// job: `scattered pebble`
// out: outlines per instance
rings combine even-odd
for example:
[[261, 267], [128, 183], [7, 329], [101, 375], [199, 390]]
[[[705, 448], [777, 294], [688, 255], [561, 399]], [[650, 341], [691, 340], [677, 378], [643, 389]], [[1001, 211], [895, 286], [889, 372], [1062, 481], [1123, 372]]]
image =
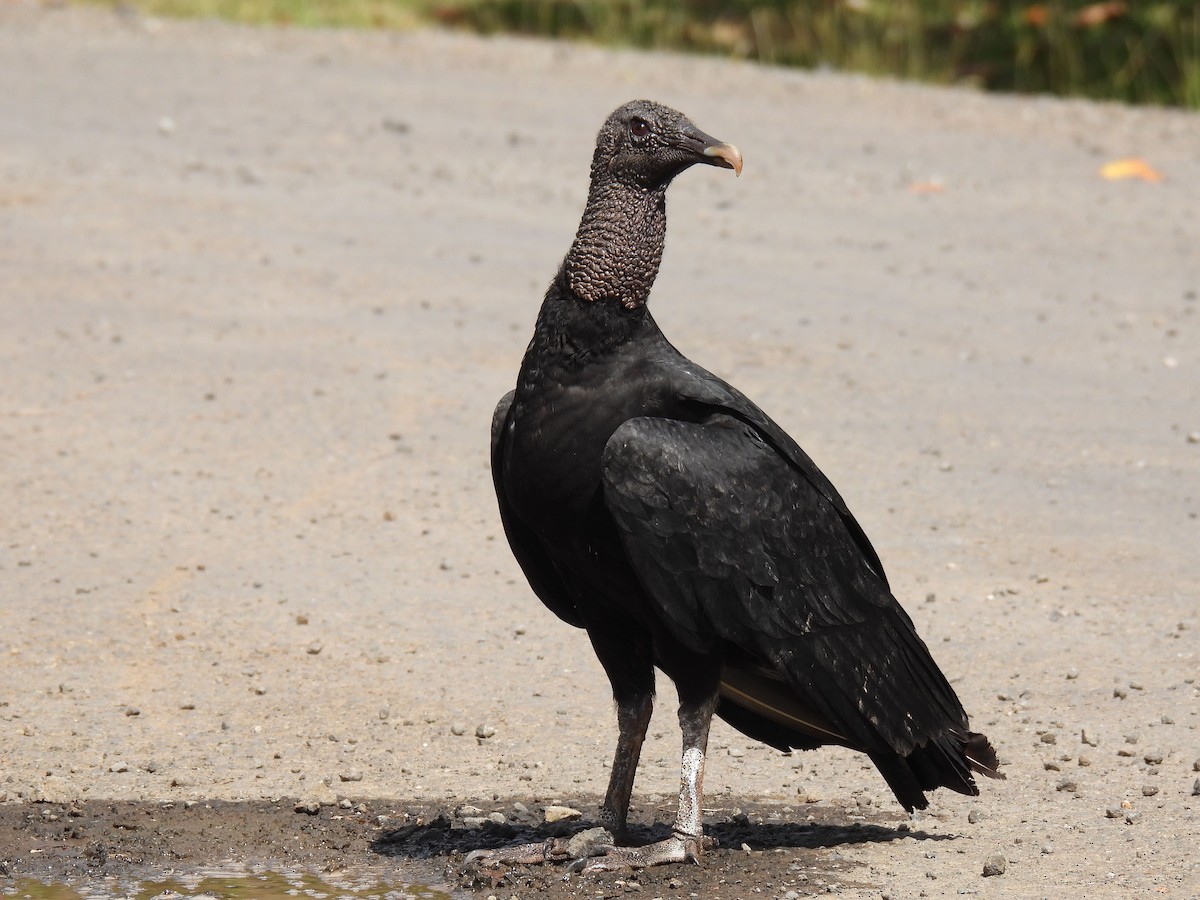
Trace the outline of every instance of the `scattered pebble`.
[[487, 739], [495, 735], [496, 731], [495, 727], [487, 723], [478, 725], [475, 731], [476, 738]]
[[1164, 758], [1163, 752], [1159, 748], [1154, 748], [1146, 751], [1143, 757], [1144, 761], [1149, 765], [1158, 765], [1162, 763]]
[[1047, 732], [1040, 735], [1040, 742], [1047, 744], [1055, 744], [1057, 739], [1055, 734], [1051, 732]]
[[109, 767], [109, 772], [122, 773], [128, 772], [129, 768], [127, 763], [121, 761], [113, 763]]
[[165, 136], [168, 136], [174, 133], [176, 129], [176, 125], [173, 119], [168, 116], [163, 116], [159, 118], [157, 125], [159, 133]]
[[1040, 849], [1040, 852], [1044, 855], [1049, 855], [1053, 854], [1054, 850], [1053, 846], [1049, 844], [1043, 844]]
[[1193, 785], [1192, 792], [1192, 796], [1200, 796], [1200, 779], [1197, 779]]
[[1113, 688], [1113, 697], [1120, 699], [1125, 699], [1128, 695], [1126, 689], [1119, 687]]
[[124, 713], [127, 717], [140, 716], [140, 709], [136, 707], [127, 707]]
[[1139, 739], [1139, 735], [1133, 733], [1125, 735], [1124, 739], [1127, 744], [1136, 744]]
[[1081, 753], [1078, 758], [1078, 765], [1081, 767], [1090, 767], [1093, 762], [1092, 757], [1088, 754]]
[[1120, 805], [1111, 805], [1105, 808], [1105, 815], [1107, 818], [1114, 819], [1122, 818], [1125, 812]]
[[454, 722], [451, 726], [450, 730], [453, 735], [458, 736], [464, 735], [467, 727], [465, 723], [459, 722]]
[[581, 859], [598, 854], [599, 848], [612, 845], [614, 841], [613, 835], [602, 827], [594, 827], [578, 832], [567, 841], [567, 852], [574, 858]]
[[342, 782], [358, 782], [363, 780], [363, 772], [353, 769], [343, 773], [339, 773], [339, 780]]
[[321, 653], [323, 649], [323, 645], [321, 641], [317, 640], [313, 640], [306, 648], [306, 653], [310, 655], [317, 655]]
[[498, 825], [502, 825], [506, 824], [507, 820], [506, 816], [503, 813], [495, 811], [487, 815], [488, 821]]
[[1072, 666], [1066, 673], [1065, 677], [1069, 680], [1073, 680], [1078, 678], [1079, 674], [1078, 670]]
[[546, 823], [553, 823], [561, 821], [571, 821], [576, 820], [582, 817], [582, 812], [571, 807], [551, 805], [544, 808], [544, 819]]
[[1170, 725], [1174, 724], [1174, 718], [1167, 714], [1162, 714], [1160, 717], [1160, 723], [1166, 725]]
[[972, 808], [968, 813], [967, 819], [970, 824], [976, 824], [983, 819], [983, 813], [977, 808]]
[[320, 811], [321, 806], [320, 802], [314, 799], [298, 801], [294, 807], [294, 812], [312, 815], [317, 815]]
[[1147, 783], [1142, 786], [1141, 791], [1143, 796], [1148, 797], [1156, 795], [1159, 791], [1159, 789], [1157, 785]]
[[1007, 868], [1007, 859], [1002, 853], [995, 853], [985, 859], [983, 866], [982, 873], [984, 877], [988, 877], [1001, 875], [1005, 873]]
[[1073, 778], [1067, 777], [1059, 779], [1056, 785], [1056, 790], [1073, 792], [1078, 789], [1077, 783]]
[[1081, 742], [1089, 746], [1095, 747], [1099, 745], [1099, 740], [1097, 736], [1087, 728], [1083, 728], [1081, 731]]

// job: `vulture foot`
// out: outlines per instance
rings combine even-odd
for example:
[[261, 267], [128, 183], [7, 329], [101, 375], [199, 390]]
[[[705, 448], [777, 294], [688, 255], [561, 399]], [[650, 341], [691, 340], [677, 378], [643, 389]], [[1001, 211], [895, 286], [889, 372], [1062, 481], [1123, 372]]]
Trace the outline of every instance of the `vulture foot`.
[[583, 872], [597, 872], [633, 868], [644, 868], [663, 864], [689, 862], [700, 865], [705, 851], [717, 848], [716, 838], [704, 836], [689, 836], [676, 833], [667, 839], [640, 847], [613, 847], [594, 859], [578, 861]]
[[467, 855], [465, 865], [477, 865], [487, 868], [496, 868], [502, 865], [527, 865], [548, 862], [559, 863], [573, 861], [572, 869], [576, 871], [583, 868], [589, 857], [602, 855], [614, 849], [612, 834], [603, 828], [591, 828], [576, 834], [569, 838], [551, 838], [543, 842], [519, 845], [491, 850], [476, 850]]

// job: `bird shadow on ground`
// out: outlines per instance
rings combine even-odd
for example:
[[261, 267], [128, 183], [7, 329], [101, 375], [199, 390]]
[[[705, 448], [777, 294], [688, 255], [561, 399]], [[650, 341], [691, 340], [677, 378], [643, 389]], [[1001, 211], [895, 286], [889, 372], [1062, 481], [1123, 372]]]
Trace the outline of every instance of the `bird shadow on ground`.
[[[781, 893], [794, 888], [805, 894], [815, 885], [867, 886], [856, 880], [863, 866], [840, 853], [850, 846], [910, 839], [944, 841], [954, 836], [915, 830], [904, 815], [875, 810], [853, 815], [841, 809], [808, 804], [787, 807], [748, 803], [740, 810], [709, 813], [704, 830], [719, 845], [706, 853], [702, 866], [676, 865], [631, 871], [572, 876], [564, 864], [489, 867], [465, 864], [464, 856], [472, 852], [565, 838], [594, 824], [583, 821], [545, 823], [539, 811], [499, 799], [487, 805], [491, 818], [481, 808], [423, 809], [402, 826], [382, 831], [371, 843], [370, 851], [390, 859], [443, 861], [445, 878], [465, 891], [494, 891], [503, 886], [554, 900], [591, 894], [592, 889], [615, 889], [620, 893], [630, 881], [655, 894], [684, 887], [702, 897], [724, 900], [731, 885], [752, 884]], [[668, 837], [674, 813], [673, 804], [637, 810], [630, 828], [630, 844], [642, 845]]]
[[[880, 811], [853, 821], [840, 809], [805, 805], [783, 814], [777, 808], [753, 806], [720, 819], [705, 821], [705, 834], [716, 839], [719, 848], [765, 851], [780, 849], [830, 850], [845, 845], [888, 842], [901, 839], [946, 841], [954, 836], [911, 830], [903, 816]], [[371, 849], [382, 856], [421, 859], [448, 856], [567, 837], [596, 823], [580, 821], [545, 823], [533, 812], [510, 813], [493, 819], [440, 810], [430, 812], [405, 825], [381, 833], [371, 842]], [[639, 820], [630, 824], [629, 844], [646, 844], [670, 837], [673, 808], [645, 810]]]

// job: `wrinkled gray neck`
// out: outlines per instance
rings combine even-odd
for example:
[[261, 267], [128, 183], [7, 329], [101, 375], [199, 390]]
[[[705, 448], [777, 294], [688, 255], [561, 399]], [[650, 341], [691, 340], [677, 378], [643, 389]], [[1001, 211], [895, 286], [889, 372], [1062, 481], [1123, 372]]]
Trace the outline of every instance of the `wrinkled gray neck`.
[[571, 290], [582, 299], [590, 301], [613, 297], [629, 309], [645, 303], [660, 267], [666, 234], [665, 185], [649, 187], [626, 184], [611, 178], [594, 178], [589, 191], [589, 197], [574, 241], [564, 261], [563, 268]]

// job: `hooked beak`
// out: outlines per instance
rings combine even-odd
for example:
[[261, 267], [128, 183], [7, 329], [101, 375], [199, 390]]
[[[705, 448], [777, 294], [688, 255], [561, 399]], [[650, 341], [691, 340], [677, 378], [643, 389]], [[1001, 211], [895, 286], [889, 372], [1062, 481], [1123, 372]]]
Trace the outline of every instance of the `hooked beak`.
[[741, 173], [743, 162], [742, 155], [735, 145], [723, 142], [693, 127], [687, 129], [682, 136], [681, 146], [703, 158], [701, 161], [711, 165], [733, 169], [736, 177]]

